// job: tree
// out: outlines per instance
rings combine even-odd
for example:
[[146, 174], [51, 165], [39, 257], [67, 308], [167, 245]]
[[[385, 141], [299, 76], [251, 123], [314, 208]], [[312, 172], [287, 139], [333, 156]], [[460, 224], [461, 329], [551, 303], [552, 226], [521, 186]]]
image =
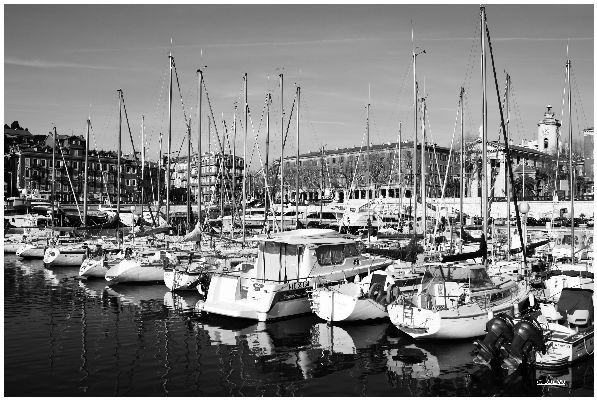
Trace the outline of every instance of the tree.
[[20, 126], [18, 121], [13, 121], [10, 127], [10, 129], [17, 130], [21, 130], [22, 128]]

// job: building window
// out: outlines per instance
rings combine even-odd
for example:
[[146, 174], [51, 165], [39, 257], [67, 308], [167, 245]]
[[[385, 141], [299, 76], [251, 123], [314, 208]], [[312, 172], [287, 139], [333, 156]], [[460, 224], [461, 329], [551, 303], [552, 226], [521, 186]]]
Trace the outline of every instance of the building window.
[[547, 150], [549, 146], [549, 142], [547, 138], [544, 138], [544, 147], [543, 145], [544, 150]]
[[25, 158], [25, 166], [28, 167], [30, 166], [30, 158]]
[[30, 177], [30, 171], [27, 167], [25, 170], [25, 177], [28, 178]]
[[74, 161], [73, 160], [72, 165], [74, 169], [78, 169], [79, 168], [79, 164], [78, 161]]

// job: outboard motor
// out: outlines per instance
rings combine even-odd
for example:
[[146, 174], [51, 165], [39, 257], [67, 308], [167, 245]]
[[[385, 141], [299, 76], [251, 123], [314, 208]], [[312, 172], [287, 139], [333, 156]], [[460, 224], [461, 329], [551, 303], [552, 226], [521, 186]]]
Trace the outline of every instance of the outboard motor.
[[506, 314], [499, 314], [487, 322], [486, 327], [487, 334], [483, 340], [477, 340], [474, 342], [476, 353], [474, 360], [475, 364], [488, 364], [493, 360], [499, 357], [501, 347], [505, 346], [509, 346], [513, 339], [514, 335], [514, 325], [511, 317]]
[[503, 360], [502, 368], [506, 369], [513, 373], [522, 363], [533, 364], [535, 360], [535, 351], [541, 351], [544, 355], [546, 351], [546, 346], [542, 328], [536, 320], [531, 318], [525, 318], [518, 322], [514, 327], [514, 337], [511, 344], [508, 357]]

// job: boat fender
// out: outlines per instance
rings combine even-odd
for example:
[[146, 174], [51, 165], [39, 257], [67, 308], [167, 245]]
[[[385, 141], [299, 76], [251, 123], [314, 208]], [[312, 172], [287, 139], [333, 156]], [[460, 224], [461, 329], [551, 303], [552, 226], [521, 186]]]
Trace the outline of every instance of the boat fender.
[[535, 300], [534, 295], [533, 293], [529, 293], [529, 304], [530, 308], [533, 308], [535, 305]]

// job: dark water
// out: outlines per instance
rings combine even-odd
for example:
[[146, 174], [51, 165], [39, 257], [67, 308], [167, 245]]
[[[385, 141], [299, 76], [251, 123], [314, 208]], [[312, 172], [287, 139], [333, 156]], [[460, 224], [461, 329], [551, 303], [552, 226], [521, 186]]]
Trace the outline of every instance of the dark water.
[[330, 327], [313, 316], [265, 324], [195, 315], [190, 311], [198, 298], [192, 295], [171, 297], [164, 285], [117, 285], [107, 290], [104, 281], [80, 282], [77, 278], [78, 268], [45, 269], [39, 261], [19, 261], [13, 256], [5, 256], [4, 287], [4, 380], [6, 396], [359, 396], [541, 396], [593, 396], [593, 358], [559, 373], [552, 379], [563, 379], [567, 386], [559, 388], [536, 385], [541, 372], [531, 371], [507, 377], [472, 363], [470, 341], [414, 344], [387, 322]]

